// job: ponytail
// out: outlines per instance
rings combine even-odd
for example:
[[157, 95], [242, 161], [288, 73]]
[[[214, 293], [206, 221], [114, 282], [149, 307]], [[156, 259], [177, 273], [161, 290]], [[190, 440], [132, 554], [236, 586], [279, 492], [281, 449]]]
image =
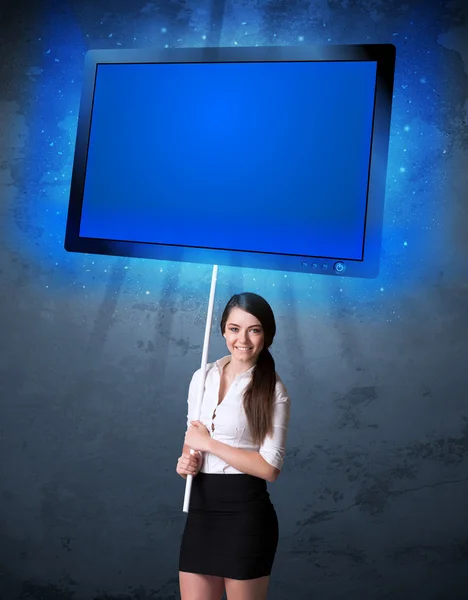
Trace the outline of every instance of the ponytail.
[[258, 357], [253, 373], [252, 378], [244, 394], [244, 408], [250, 428], [254, 443], [261, 445], [266, 435], [272, 433], [273, 419], [273, 404], [276, 381], [275, 361], [268, 349], [264, 347]]

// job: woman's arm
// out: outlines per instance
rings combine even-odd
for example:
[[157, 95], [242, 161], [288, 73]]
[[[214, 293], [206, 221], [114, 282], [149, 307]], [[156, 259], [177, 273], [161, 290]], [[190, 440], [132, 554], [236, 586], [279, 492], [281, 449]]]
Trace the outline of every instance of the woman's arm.
[[252, 475], [266, 480], [270, 482], [274, 482], [278, 475], [280, 470], [271, 465], [256, 451], [247, 450], [236, 448], [218, 441], [212, 438], [208, 440], [208, 451], [238, 470], [246, 474]]
[[[202, 467], [203, 457], [198, 451], [193, 455], [190, 454], [190, 447], [184, 443], [182, 453], [177, 462], [176, 472], [186, 480], [187, 474], [197, 475]], [[199, 385], [199, 378], [201, 374], [201, 369], [198, 369], [193, 375], [189, 385], [187, 416], [187, 430], [190, 426], [191, 414], [196, 401], [196, 392]]]
[[275, 468], [277, 478], [283, 466], [286, 449], [286, 441], [290, 416], [290, 400], [286, 389], [283, 383], [277, 375], [277, 382], [275, 390], [275, 397], [273, 405], [273, 423], [272, 432], [266, 436], [258, 452], [266, 462]]

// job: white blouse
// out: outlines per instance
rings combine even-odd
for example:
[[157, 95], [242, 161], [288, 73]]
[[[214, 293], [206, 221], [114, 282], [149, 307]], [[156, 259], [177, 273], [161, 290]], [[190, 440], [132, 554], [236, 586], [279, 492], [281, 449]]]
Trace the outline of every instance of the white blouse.
[[[237, 448], [256, 451], [271, 465], [281, 470], [284, 461], [287, 432], [290, 415], [290, 401], [286, 389], [278, 374], [275, 391], [272, 434], [266, 436], [261, 446], [253, 442], [248, 422], [243, 406], [243, 394], [251, 378], [254, 367], [239, 376], [234, 380], [222, 402], [218, 406], [218, 400], [222, 369], [231, 359], [230, 355], [212, 363], [208, 363], [200, 420], [207, 428], [212, 438]], [[213, 474], [240, 474], [243, 473], [211, 453], [205, 452], [201, 472]], [[187, 431], [191, 421], [197, 419], [196, 412], [197, 397], [201, 375], [201, 368], [194, 373], [189, 387], [188, 402]]]

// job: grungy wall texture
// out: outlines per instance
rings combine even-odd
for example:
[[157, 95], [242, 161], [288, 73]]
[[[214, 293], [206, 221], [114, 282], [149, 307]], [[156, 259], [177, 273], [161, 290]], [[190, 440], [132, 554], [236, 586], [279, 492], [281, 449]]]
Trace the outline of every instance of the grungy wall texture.
[[[65, 253], [63, 241], [85, 50], [93, 48], [132, 48], [173, 46], [395, 43], [397, 60], [380, 278], [369, 281], [221, 267], [215, 307], [216, 321], [230, 294], [244, 290], [264, 294], [276, 312], [279, 331], [273, 350], [279, 371], [293, 400], [287, 459], [279, 480], [269, 486], [280, 520], [280, 541], [269, 594], [271, 600], [405, 599], [448, 600], [468, 598], [468, 33], [466, 1], [380, 0], [186, 0], [75, 0], [3, 1], [0, 10], [0, 594], [1, 600], [178, 599], [177, 551], [186, 516], [181, 511], [185, 482], [174, 473], [184, 435], [187, 387], [192, 373], [199, 366], [211, 270], [208, 266]], [[215, 326], [209, 359], [225, 354], [222, 339]], [[236, 215], [240, 235], [254, 235], [247, 215]]]

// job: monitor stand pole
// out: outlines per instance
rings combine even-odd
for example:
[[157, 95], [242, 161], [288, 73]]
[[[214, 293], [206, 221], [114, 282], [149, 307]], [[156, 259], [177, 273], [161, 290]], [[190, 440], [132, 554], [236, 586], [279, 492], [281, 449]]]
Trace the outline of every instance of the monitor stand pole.
[[[217, 280], [218, 266], [213, 264], [211, 285], [209, 299], [203, 349], [202, 353], [201, 372], [200, 384], [198, 390], [196, 407], [193, 413], [195, 417], [193, 420], [200, 420], [206, 375], [206, 369], [212, 321], [216, 284]], [[188, 513], [189, 511], [190, 498], [193, 476], [191, 475], [187, 475], [183, 508], [183, 512]], [[190, 454], [195, 454], [195, 450], [191, 449]]]

